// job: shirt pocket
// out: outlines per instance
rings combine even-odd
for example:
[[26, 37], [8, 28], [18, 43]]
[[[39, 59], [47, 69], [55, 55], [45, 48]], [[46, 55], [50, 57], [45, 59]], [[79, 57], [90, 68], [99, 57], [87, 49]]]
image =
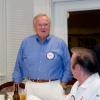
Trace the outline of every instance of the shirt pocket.
[[33, 66], [35, 62], [35, 58], [31, 56], [24, 56], [23, 59], [23, 65], [24, 67], [28, 67]]

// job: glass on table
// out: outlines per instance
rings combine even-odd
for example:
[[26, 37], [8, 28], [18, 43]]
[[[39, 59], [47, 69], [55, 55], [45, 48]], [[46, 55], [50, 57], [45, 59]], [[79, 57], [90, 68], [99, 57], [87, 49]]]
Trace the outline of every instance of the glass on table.
[[[19, 92], [20, 100], [26, 100], [26, 94], [23, 92]], [[13, 92], [7, 92], [7, 100], [13, 100]], [[1, 99], [0, 98], [0, 100], [1, 100]], [[2, 100], [3, 100], [3, 99], [2, 98]]]
[[26, 100], [26, 94], [21, 93], [19, 94], [20, 96], [20, 100]]
[[20, 90], [22, 91], [19, 91], [20, 99], [21, 100], [26, 100], [26, 94], [24, 90]]

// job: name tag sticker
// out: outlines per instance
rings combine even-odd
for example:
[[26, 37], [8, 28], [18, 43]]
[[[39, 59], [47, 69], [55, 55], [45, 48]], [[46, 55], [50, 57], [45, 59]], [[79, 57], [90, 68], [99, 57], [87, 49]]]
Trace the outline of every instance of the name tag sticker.
[[52, 52], [48, 52], [47, 55], [47, 59], [52, 60], [54, 57], [54, 53]]

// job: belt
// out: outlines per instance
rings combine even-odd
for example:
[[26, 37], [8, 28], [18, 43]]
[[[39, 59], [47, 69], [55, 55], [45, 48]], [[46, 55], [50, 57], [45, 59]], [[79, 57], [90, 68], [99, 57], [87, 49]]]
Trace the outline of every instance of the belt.
[[29, 79], [33, 82], [40, 83], [50, 82], [51, 81], [55, 81], [59, 79], [47, 80], [43, 80], [33, 79]]

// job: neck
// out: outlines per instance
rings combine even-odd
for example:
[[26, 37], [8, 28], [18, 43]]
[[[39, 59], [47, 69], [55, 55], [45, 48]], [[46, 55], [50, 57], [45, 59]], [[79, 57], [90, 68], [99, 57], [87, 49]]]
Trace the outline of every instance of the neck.
[[87, 80], [90, 75], [91, 74], [89, 74], [85, 72], [84, 72], [80, 74], [80, 77], [78, 81], [79, 81], [80, 85], [86, 80]]
[[40, 41], [43, 42], [44, 42], [46, 38], [40, 38]]
[[44, 37], [42, 37], [38, 36], [41, 42], [44, 42], [48, 36]]

